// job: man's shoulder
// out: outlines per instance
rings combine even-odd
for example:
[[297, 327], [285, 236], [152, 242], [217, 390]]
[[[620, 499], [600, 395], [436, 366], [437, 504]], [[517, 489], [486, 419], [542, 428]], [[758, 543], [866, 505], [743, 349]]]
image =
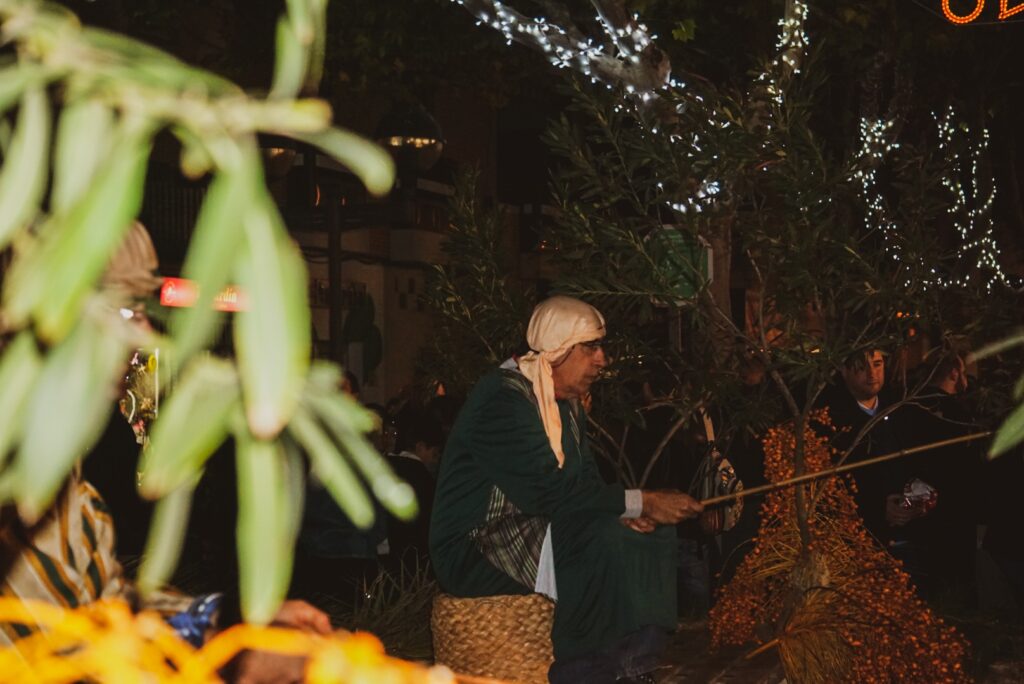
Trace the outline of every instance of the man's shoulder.
[[521, 373], [517, 370], [509, 368], [499, 367], [488, 372], [477, 382], [470, 394], [469, 402], [485, 402], [496, 396], [503, 396], [511, 394], [524, 399], [530, 402], [535, 403], [531, 382]]

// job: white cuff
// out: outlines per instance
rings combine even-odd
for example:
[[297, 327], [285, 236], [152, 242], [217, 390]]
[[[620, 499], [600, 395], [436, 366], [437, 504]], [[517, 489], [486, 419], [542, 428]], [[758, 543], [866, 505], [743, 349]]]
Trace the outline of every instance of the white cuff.
[[637, 489], [627, 489], [625, 492], [625, 512], [619, 517], [623, 519], [635, 519], [641, 516], [643, 508], [643, 502], [641, 490]]

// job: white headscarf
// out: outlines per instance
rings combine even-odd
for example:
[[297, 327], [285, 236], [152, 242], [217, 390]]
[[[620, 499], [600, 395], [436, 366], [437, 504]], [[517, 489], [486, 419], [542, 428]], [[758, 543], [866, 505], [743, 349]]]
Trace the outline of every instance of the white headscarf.
[[605, 334], [605, 322], [599, 311], [592, 306], [574, 298], [563, 296], [554, 296], [538, 304], [531, 317], [527, 332], [527, 340], [531, 351], [518, 360], [520, 370], [532, 383], [534, 393], [537, 398], [543, 425], [560, 467], [564, 464], [565, 458], [561, 443], [562, 427], [553, 384], [552, 365], [564, 359], [574, 345], [603, 338]]

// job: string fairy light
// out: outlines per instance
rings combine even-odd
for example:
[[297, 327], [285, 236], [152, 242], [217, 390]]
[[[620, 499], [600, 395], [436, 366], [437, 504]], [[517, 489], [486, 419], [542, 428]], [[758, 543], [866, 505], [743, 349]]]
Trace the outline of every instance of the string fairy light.
[[[983, 185], [980, 166], [989, 145], [989, 133], [986, 128], [964, 153], [957, 152], [957, 137], [962, 135], [970, 140], [971, 130], [966, 124], [956, 124], [957, 114], [950, 106], [941, 117], [933, 113], [938, 135], [938, 149], [944, 153], [949, 170], [941, 182], [953, 200], [947, 210], [958, 238], [956, 258], [968, 265], [962, 275], [945, 275], [919, 261], [924, 276], [920, 284], [926, 288], [937, 287], [945, 289], [966, 287], [974, 276], [990, 293], [997, 284], [1016, 289], [1021, 287], [1020, 279], [1007, 274], [998, 263], [999, 247], [994, 236], [993, 204], [997, 193], [993, 178]], [[899, 146], [893, 135], [893, 121], [863, 118], [860, 125], [859, 165], [852, 178], [861, 184], [860, 193], [865, 206], [864, 221], [866, 230], [880, 230], [886, 256], [897, 263], [907, 263], [913, 258], [904, 252], [899, 226], [891, 217], [877, 182], [877, 170]], [[908, 287], [912, 285], [909, 279], [903, 283]], [[966, 185], [962, 178], [969, 178]]]
[[[852, 178], [860, 184], [860, 194], [865, 207], [864, 218], [865, 229], [869, 232], [878, 229], [883, 237], [883, 249], [887, 257], [896, 262], [902, 262], [906, 260], [899, 237], [898, 225], [889, 217], [886, 204], [877, 182], [877, 170], [891, 153], [900, 146], [893, 138], [894, 120], [870, 119], [863, 117], [859, 124], [860, 149], [857, 156], [858, 164]], [[907, 279], [903, 284], [908, 287], [912, 284]]]
[[[1003, 271], [998, 260], [1000, 250], [994, 235], [995, 223], [993, 214], [996, 186], [993, 178], [989, 177], [983, 185], [980, 167], [989, 146], [990, 132], [984, 127], [965, 155], [957, 153], [955, 147], [957, 137], [962, 136], [970, 140], [971, 130], [965, 123], [955, 124], [957, 116], [954, 108], [950, 106], [942, 117], [933, 114], [938, 129], [939, 149], [945, 152], [950, 171], [941, 182], [954, 200], [947, 210], [959, 237], [958, 256], [973, 266], [962, 276], [939, 280], [944, 287], [965, 287], [970, 280], [972, 269], [983, 279], [988, 292], [997, 284], [1016, 289], [1021, 288], [1020, 278], [1010, 276]], [[967, 185], [961, 180], [968, 177]]]
[[624, 88], [628, 96], [645, 103], [656, 97], [655, 91], [667, 86], [672, 81], [667, 69], [663, 75], [643, 65], [642, 57], [649, 48], [653, 49], [656, 38], [634, 13], [626, 25], [619, 25], [606, 13], [598, 12], [596, 19], [604, 34], [601, 42], [582, 35], [573, 27], [560, 26], [544, 17], [527, 17], [498, 0], [451, 0], [477, 17], [477, 25], [486, 25], [501, 33], [508, 45], [517, 42], [537, 47], [557, 69], [575, 69], [596, 84], [601, 83], [610, 88], [620, 86]]
[[792, 0], [792, 11], [779, 20], [779, 33], [776, 43], [776, 55], [768, 69], [760, 74], [755, 82], [777, 106], [782, 106], [784, 99], [784, 88], [779, 81], [786, 76], [800, 73], [800, 65], [810, 43], [805, 29], [809, 8], [804, 0]]

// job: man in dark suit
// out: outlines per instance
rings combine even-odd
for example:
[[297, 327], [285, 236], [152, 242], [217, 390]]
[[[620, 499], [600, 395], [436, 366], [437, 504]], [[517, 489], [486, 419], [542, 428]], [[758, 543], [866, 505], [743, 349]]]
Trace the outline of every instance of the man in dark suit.
[[396, 420], [396, 451], [388, 456], [388, 460], [397, 475], [413, 487], [419, 507], [419, 512], [413, 521], [402, 521], [390, 515], [387, 520], [387, 529], [390, 563], [397, 567], [403, 563], [407, 565], [425, 562], [429, 555], [428, 538], [436, 482], [435, 477], [443, 444], [443, 430], [438, 421], [421, 407], [410, 404], [403, 408]]

